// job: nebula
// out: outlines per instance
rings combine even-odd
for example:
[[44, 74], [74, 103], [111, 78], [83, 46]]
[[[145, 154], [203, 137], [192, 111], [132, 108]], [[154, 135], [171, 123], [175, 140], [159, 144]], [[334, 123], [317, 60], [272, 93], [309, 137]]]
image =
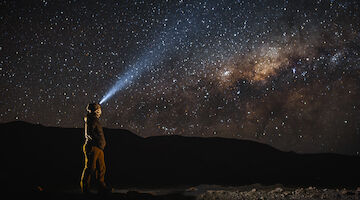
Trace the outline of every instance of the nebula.
[[223, 87], [228, 87], [235, 83], [238, 79], [244, 79], [252, 83], [264, 83], [272, 77], [277, 76], [278, 73], [284, 70], [295, 67], [297, 62], [300, 61], [310, 62], [314, 59], [317, 59], [319, 55], [319, 49], [324, 48], [320, 41], [322, 41], [315, 32], [306, 42], [300, 42], [293, 33], [290, 39], [289, 37], [279, 38], [282, 40], [271, 44], [266, 43], [254, 48], [250, 51], [242, 54], [237, 54], [224, 63], [222, 63], [223, 69], [218, 71], [217, 75], [217, 79]]

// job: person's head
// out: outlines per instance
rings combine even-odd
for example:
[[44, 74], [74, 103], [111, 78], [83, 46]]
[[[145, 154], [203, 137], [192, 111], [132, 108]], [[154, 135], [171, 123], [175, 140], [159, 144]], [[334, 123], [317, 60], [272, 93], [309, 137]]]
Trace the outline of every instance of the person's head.
[[87, 105], [86, 109], [88, 113], [92, 113], [93, 114], [98, 118], [100, 118], [102, 111], [101, 113], [101, 108], [100, 104], [96, 103], [91, 103]]

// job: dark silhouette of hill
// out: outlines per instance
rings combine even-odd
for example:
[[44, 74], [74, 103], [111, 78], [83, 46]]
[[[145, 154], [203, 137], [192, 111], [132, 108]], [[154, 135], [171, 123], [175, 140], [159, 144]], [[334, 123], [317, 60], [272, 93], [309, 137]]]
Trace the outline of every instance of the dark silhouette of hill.
[[[291, 152], [283, 152], [269, 146], [251, 141], [220, 138], [208, 138], [173, 136], [160, 136], [145, 138], [140, 137], [126, 130], [114, 129], [104, 129], [107, 142], [107, 146], [105, 150], [105, 159], [107, 167], [107, 179], [113, 186], [120, 187], [138, 186], [159, 187], [182, 185], [212, 184], [233, 185], [243, 185], [256, 183], [267, 184], [280, 183], [286, 185], [298, 185], [356, 187], [360, 182], [360, 158], [356, 156], [349, 156], [333, 154], [298, 154]], [[0, 124], [1, 134], [1, 157], [2, 179], [7, 185], [7, 190], [26, 191], [36, 190], [38, 186], [46, 190], [69, 189], [78, 188], [83, 165], [83, 159], [82, 147], [84, 140], [83, 129], [47, 127], [18, 121], [9, 123]]]

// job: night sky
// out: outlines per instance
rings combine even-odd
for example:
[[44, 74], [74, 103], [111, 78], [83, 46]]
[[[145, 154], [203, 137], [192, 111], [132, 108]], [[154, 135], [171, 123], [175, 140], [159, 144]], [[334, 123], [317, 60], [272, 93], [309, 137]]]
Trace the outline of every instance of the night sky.
[[249, 139], [268, 144], [282, 150], [306, 153], [329, 152], [360, 155], [360, 4], [358, 0], [346, 1], [324, 0], [305, 0], [209, 1], [93, 1], [17, 0], [19, 1], [0, 1], [0, 72], [1, 78], [0, 123], [20, 120], [47, 126], [70, 127], [83, 127], [83, 118], [86, 112], [85, 107], [90, 102], [102, 102], [103, 115], [100, 120], [105, 127], [128, 129], [141, 136], [172, 135]]

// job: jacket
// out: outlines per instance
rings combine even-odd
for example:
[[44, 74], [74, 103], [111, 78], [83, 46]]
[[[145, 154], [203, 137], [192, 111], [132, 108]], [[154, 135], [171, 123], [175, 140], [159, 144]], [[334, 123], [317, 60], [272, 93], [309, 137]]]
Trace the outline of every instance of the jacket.
[[103, 129], [99, 120], [95, 115], [90, 113], [84, 118], [85, 122], [85, 142], [86, 146], [96, 146], [103, 150], [104, 150], [105, 146], [106, 146], [106, 142], [104, 134]]

